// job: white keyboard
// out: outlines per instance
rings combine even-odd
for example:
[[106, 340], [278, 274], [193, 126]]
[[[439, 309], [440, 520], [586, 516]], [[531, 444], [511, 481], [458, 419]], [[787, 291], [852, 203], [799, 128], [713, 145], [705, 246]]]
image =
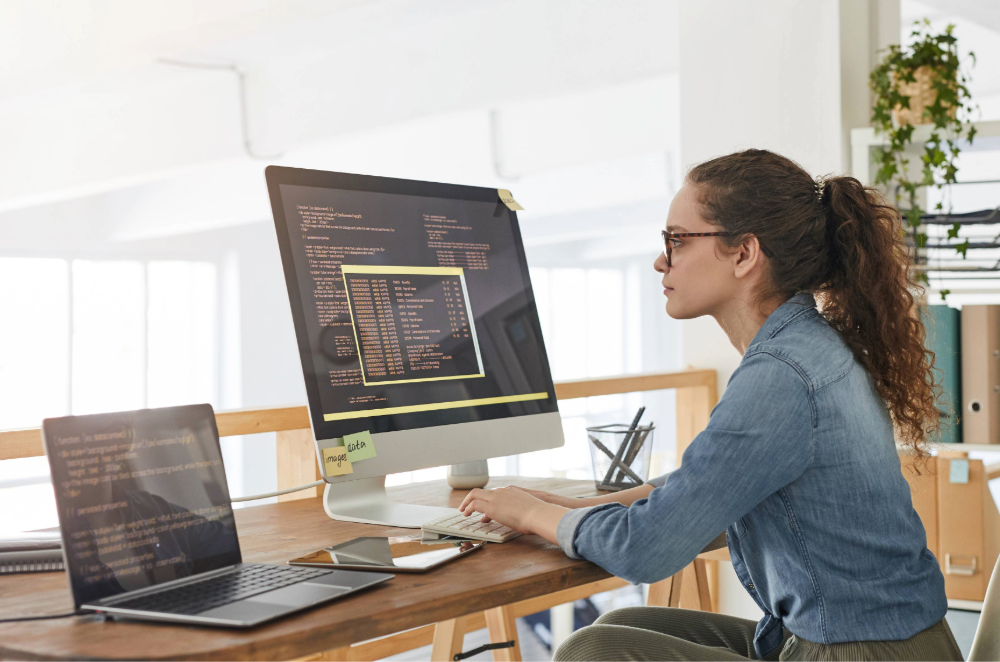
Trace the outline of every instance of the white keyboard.
[[421, 527], [425, 532], [500, 543], [505, 542], [520, 535], [517, 531], [493, 521], [486, 523], [481, 522], [482, 514], [476, 512], [471, 516], [467, 517], [456, 511], [454, 515], [447, 515], [423, 523]]

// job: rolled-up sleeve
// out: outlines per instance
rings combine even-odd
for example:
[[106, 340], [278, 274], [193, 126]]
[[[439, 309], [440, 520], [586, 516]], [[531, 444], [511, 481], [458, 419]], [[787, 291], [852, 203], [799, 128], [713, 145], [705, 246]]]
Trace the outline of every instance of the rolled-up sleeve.
[[648, 480], [647, 484], [653, 485], [653, 487], [662, 487], [666, 482], [668, 478], [669, 474], [664, 474], [664, 475]]
[[557, 532], [559, 544], [568, 555], [588, 559], [617, 576], [636, 583], [651, 583], [669, 577], [682, 569], [717, 536], [765, 498], [799, 477], [811, 462], [813, 420], [810, 387], [791, 363], [763, 351], [746, 357], [732, 377], [722, 399], [712, 413], [707, 428], [697, 436], [684, 454], [680, 469], [649, 482], [656, 487], [649, 496], [626, 507], [616, 503], [570, 511], [560, 521]]
[[576, 559], [580, 558], [576, 553], [573, 545], [576, 532], [579, 526], [587, 516], [597, 508], [606, 507], [602, 505], [573, 509], [568, 511], [560, 520], [557, 527], [557, 543], [569, 557]]

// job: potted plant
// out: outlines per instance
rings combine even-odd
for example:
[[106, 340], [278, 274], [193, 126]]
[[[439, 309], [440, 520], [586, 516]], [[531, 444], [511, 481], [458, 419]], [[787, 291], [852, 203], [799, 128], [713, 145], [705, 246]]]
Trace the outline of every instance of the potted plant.
[[[888, 144], [876, 151], [877, 172], [875, 182], [893, 188], [897, 208], [904, 197], [907, 205], [904, 214], [911, 229], [916, 250], [926, 245], [927, 236], [918, 230], [923, 212], [916, 193], [921, 186], [947, 187], [956, 181], [957, 167], [955, 162], [960, 150], [960, 138], [972, 143], [976, 131], [971, 118], [974, 109], [968, 88], [969, 76], [960, 59], [953, 25], [948, 25], [942, 34], [933, 34], [929, 20], [916, 21], [907, 46], [891, 45], [882, 61], [870, 74], [870, 86], [874, 94], [872, 121], [877, 133], [887, 136]], [[914, 129], [917, 124], [931, 124], [931, 132], [923, 150], [919, 175], [915, 177], [905, 150], [912, 141]], [[954, 223], [948, 232], [948, 239], [958, 238], [960, 224]], [[966, 240], [953, 247], [965, 257], [969, 244]], [[974, 66], [976, 56], [970, 51], [967, 56]], [[935, 208], [944, 211], [940, 201]]]

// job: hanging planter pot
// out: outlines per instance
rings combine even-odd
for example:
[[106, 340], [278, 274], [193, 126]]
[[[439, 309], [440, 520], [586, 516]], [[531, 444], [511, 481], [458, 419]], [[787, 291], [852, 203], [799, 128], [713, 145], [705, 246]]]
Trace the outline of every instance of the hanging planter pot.
[[[896, 86], [899, 94], [909, 99], [909, 105], [905, 108], [900, 102], [892, 109], [894, 126], [933, 124], [934, 122], [928, 109], [934, 107], [938, 94], [935, 86], [941, 84], [935, 79], [938, 75], [935, 69], [927, 65], [923, 65], [913, 71], [913, 81], [896, 80]], [[942, 105], [950, 119], [954, 120], [957, 116], [958, 106], [943, 100]]]

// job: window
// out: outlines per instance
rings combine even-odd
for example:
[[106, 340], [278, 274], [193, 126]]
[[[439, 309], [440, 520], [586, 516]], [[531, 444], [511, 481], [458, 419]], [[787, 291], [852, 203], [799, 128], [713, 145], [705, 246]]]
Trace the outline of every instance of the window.
[[[217, 274], [215, 264], [205, 262], [159, 261], [72, 260], [40, 258], [0, 258], [0, 306], [6, 322], [0, 326], [0, 403], [0, 429], [38, 426], [44, 417], [218, 401]], [[6, 514], [0, 522], [0, 533], [58, 524], [45, 457], [0, 461], [0, 507]], [[242, 462], [226, 468], [232, 472], [242, 471]]]
[[[554, 381], [624, 374], [627, 362], [642, 348], [629, 346], [634, 340], [634, 334], [626, 334], [626, 321], [638, 325], [638, 312], [626, 290], [626, 272], [620, 269], [596, 268], [531, 268], [532, 283]], [[524, 454], [516, 459], [516, 465], [507, 470], [530, 476], [559, 476], [581, 479], [592, 478], [586, 427], [623, 420], [629, 405], [637, 394], [604, 396], [560, 402], [560, 411], [563, 421], [565, 445], [560, 448]]]
[[149, 382], [148, 407], [158, 407], [203, 402], [216, 402], [216, 392], [216, 270], [214, 264], [191, 262], [150, 262], [148, 266], [149, 289], [148, 378]]
[[144, 383], [145, 277], [143, 266], [140, 262], [75, 260], [72, 264], [72, 390], [71, 408], [73, 415], [142, 408], [145, 403]]
[[0, 429], [36, 426], [44, 416], [62, 415], [69, 412], [69, 379], [68, 360], [70, 352], [69, 313], [69, 274], [67, 261], [52, 259], [0, 259], [0, 308], [3, 312], [4, 322], [0, 327], [0, 393]]

